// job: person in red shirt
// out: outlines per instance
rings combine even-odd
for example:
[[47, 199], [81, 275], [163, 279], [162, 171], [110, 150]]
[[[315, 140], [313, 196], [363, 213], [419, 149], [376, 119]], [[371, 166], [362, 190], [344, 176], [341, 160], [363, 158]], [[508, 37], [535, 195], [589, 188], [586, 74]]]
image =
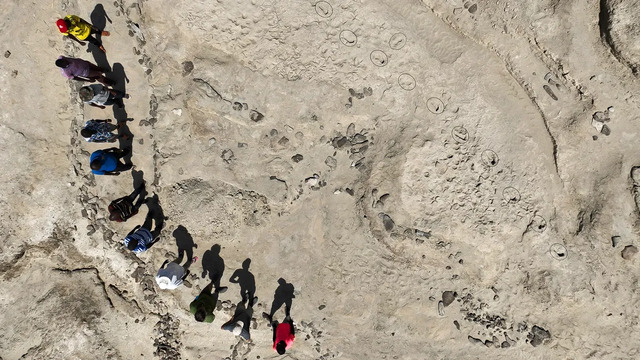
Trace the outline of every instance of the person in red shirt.
[[264, 317], [271, 321], [271, 325], [273, 330], [273, 350], [281, 355], [285, 353], [292, 345], [294, 341], [295, 337], [295, 330], [293, 321], [288, 313], [286, 314], [285, 318], [282, 323], [272, 320], [272, 317], [265, 313], [262, 313]]

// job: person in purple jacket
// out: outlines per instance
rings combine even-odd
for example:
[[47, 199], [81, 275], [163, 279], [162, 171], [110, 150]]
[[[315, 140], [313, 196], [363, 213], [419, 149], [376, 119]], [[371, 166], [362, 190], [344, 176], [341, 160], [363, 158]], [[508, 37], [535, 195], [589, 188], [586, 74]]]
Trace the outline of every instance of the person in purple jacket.
[[105, 85], [112, 85], [115, 83], [104, 76], [105, 70], [102, 68], [95, 65], [88, 61], [82, 59], [60, 56], [54, 63], [60, 68], [62, 73], [66, 78], [78, 81], [86, 81], [91, 82], [98, 81]]

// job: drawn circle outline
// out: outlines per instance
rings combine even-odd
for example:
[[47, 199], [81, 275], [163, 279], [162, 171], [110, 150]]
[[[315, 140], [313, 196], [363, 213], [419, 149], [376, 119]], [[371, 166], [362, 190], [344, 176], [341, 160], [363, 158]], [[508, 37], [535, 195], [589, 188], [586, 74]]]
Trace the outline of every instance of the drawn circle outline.
[[375, 66], [382, 67], [386, 66], [388, 63], [388, 58], [387, 54], [380, 50], [373, 50], [370, 55], [370, 59], [371, 61]]
[[481, 159], [483, 163], [484, 164], [489, 167], [493, 167], [497, 166], [499, 162], [499, 157], [493, 150], [487, 149], [483, 151], [481, 155]]
[[436, 97], [432, 97], [428, 99], [427, 100], [426, 104], [429, 111], [434, 114], [440, 114], [444, 111], [446, 106], [442, 100]]
[[403, 48], [406, 44], [406, 35], [403, 33], [397, 33], [393, 35], [392, 35], [389, 41], [389, 45], [391, 49], [395, 50], [399, 50]]
[[[403, 90], [410, 91], [416, 88], [416, 82], [415, 78], [411, 75], [407, 73], [402, 73], [398, 78], [398, 84]], [[408, 80], [409, 84], [408, 86], [406, 85], [407, 81], [402, 81], [403, 79]], [[403, 83], [405, 83], [405, 86], [403, 86]]]
[[[318, 15], [324, 18], [328, 18], [332, 16], [333, 12], [333, 10], [332, 5], [325, 1], [318, 1], [314, 6], [315, 10]], [[326, 14], [323, 10], [326, 10], [326, 8], [324, 9], [319, 8], [319, 4], [322, 8], [322, 6], [327, 5], [329, 10]]]
[[559, 260], [563, 260], [567, 258], [568, 254], [567, 250], [565, 246], [559, 243], [555, 243], [551, 245], [549, 249], [549, 253], [554, 259]]
[[547, 223], [545, 218], [539, 215], [534, 215], [532, 218], [530, 223], [533, 230], [540, 233], [544, 232], [547, 228]]
[[521, 196], [518, 190], [513, 187], [509, 186], [504, 188], [502, 192], [503, 198], [507, 203], [508, 204], [514, 204], [520, 201], [521, 200]]
[[[357, 36], [353, 31], [349, 30], [342, 30], [339, 35], [339, 38], [342, 44], [348, 47], [352, 47], [356, 45], [357, 43]], [[347, 36], [351, 36], [352, 35], [355, 40], [353, 42], [349, 42], [347, 38]]]
[[[458, 143], [466, 143], [469, 139], [469, 135], [467, 129], [462, 126], [455, 126], [452, 130], [451, 134], [453, 139]], [[464, 134], [464, 139], [459, 136], [458, 134]]]

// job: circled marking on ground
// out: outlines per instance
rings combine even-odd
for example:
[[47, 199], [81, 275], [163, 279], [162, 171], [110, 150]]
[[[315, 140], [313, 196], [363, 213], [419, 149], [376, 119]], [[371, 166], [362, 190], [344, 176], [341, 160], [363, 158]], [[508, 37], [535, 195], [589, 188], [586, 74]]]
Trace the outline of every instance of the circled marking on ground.
[[329, 17], [333, 14], [333, 10], [331, 5], [328, 2], [324, 1], [320, 1], [315, 4], [315, 9], [318, 15], [324, 18], [328, 18]]
[[402, 48], [406, 45], [406, 35], [402, 33], [396, 33], [390, 38], [389, 42], [389, 46], [394, 50], [398, 50]]
[[429, 111], [435, 114], [440, 114], [444, 112], [445, 106], [443, 102], [438, 98], [434, 97], [427, 99], [427, 107]]
[[404, 73], [399, 76], [398, 81], [399, 86], [403, 89], [407, 91], [411, 91], [412, 90], [416, 87], [416, 82], [415, 78], [411, 75], [407, 73]]
[[503, 197], [503, 198], [507, 203], [508, 204], [513, 204], [518, 202], [521, 198], [519, 191], [513, 187], [509, 186], [509, 187], [504, 188], [502, 193]]
[[387, 54], [380, 50], [375, 50], [371, 52], [370, 57], [371, 60], [374, 65], [380, 67], [386, 66], [388, 62], [388, 58]]
[[535, 215], [532, 219], [530, 225], [531, 228], [535, 231], [541, 233], [545, 231], [547, 227], [547, 223], [545, 219], [541, 216], [539, 215]]
[[468, 131], [462, 126], [457, 126], [452, 129], [452, 133], [451, 134], [454, 140], [458, 143], [465, 143], [468, 141], [469, 137]]
[[495, 167], [498, 164], [499, 160], [498, 156], [494, 151], [490, 150], [486, 150], [482, 152], [481, 157], [482, 162], [487, 166], [491, 167]]
[[356, 45], [357, 43], [357, 37], [355, 33], [349, 30], [343, 30], [339, 35], [340, 40], [345, 46], [352, 47]]
[[558, 260], [562, 260], [566, 259], [568, 255], [567, 250], [565, 246], [559, 243], [556, 243], [551, 245], [549, 249], [549, 253], [554, 259]]

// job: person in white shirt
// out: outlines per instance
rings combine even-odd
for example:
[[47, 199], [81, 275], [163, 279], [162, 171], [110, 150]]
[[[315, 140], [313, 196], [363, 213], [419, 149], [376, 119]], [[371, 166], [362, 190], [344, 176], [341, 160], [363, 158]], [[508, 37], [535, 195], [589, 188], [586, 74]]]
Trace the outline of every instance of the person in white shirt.
[[179, 265], [182, 259], [179, 258], [171, 262], [165, 260], [158, 272], [155, 278], [158, 285], [161, 289], [173, 290], [180, 286], [189, 274], [190, 272], [188, 269], [190, 265], [196, 261], [197, 257], [192, 260], [188, 260], [184, 265]]

